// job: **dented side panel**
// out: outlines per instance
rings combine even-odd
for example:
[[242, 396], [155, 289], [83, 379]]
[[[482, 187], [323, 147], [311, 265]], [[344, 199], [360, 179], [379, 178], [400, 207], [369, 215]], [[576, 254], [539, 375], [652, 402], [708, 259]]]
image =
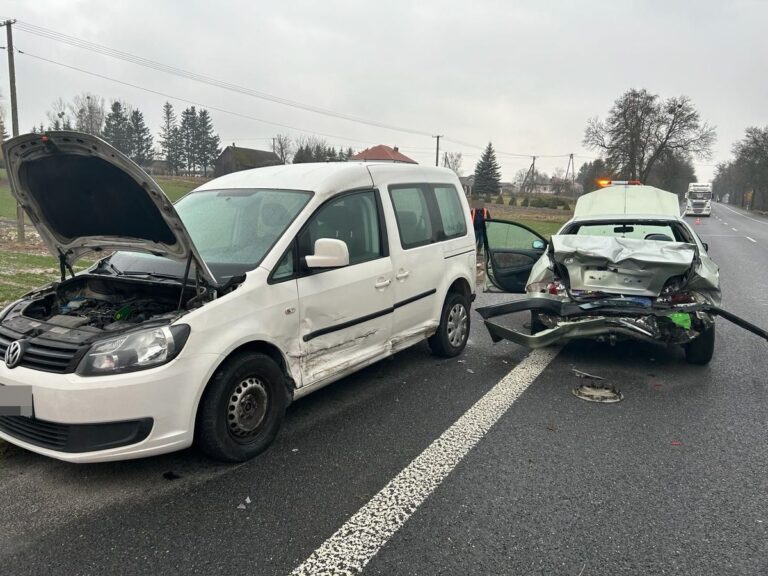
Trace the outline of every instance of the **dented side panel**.
[[328, 270], [298, 279], [299, 306], [298, 310], [299, 328], [300, 363], [304, 386], [311, 385], [332, 375], [364, 364], [372, 358], [379, 358], [387, 355], [392, 327], [392, 313], [394, 301], [392, 282], [392, 263], [389, 256], [333, 270]]

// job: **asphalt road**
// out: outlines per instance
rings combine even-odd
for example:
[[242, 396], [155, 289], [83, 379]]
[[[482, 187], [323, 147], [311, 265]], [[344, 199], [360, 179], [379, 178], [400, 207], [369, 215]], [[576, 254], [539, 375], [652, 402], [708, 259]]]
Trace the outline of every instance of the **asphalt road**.
[[[387, 525], [365, 525], [376, 545], [369, 549], [363, 574], [582, 574], [768, 574], [768, 381], [768, 343], [720, 319], [715, 360], [707, 367], [687, 366], [680, 351], [633, 343], [610, 346], [578, 341], [565, 347], [512, 403], [487, 420], [492, 407], [471, 408], [529, 357], [527, 351], [508, 343], [492, 345], [476, 315], [470, 344], [460, 360], [437, 360], [420, 345], [293, 404], [276, 445], [259, 459], [236, 467], [210, 463], [193, 450], [141, 461], [76, 467], [15, 450], [0, 461], [0, 574], [290, 574], [353, 518], [375, 519], [377, 496], [393, 480], [424, 490], [421, 499]], [[721, 267], [724, 308], [768, 328], [768, 220], [715, 207], [714, 215], [695, 226]], [[572, 396], [573, 367], [604, 377], [623, 391], [624, 402], [608, 405], [587, 403]], [[447, 466], [421, 464], [438, 437], [450, 448], [464, 441], [469, 448]], [[330, 547], [338, 574], [350, 569], [353, 549]], [[484, 437], [465, 422], [477, 414], [491, 428]], [[504, 295], [480, 294], [478, 304], [504, 300]]]

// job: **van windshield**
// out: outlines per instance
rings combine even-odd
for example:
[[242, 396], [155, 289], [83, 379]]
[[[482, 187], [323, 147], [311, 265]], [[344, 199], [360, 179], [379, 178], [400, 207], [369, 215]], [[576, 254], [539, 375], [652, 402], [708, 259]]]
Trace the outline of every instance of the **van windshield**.
[[[201, 256], [219, 281], [244, 273], [256, 267], [308, 202], [313, 193], [305, 191], [264, 189], [198, 190], [185, 196], [176, 203], [175, 207]], [[184, 263], [143, 253], [117, 252], [109, 259], [114, 271], [127, 274], [158, 274], [182, 277], [184, 272]]]

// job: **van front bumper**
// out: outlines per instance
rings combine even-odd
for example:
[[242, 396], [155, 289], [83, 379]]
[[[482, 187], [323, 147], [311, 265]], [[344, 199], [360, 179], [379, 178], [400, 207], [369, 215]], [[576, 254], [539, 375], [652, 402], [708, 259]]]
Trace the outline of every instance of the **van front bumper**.
[[189, 357], [182, 356], [165, 365], [152, 369], [123, 374], [94, 377], [82, 377], [75, 374], [54, 374], [21, 367], [10, 369], [0, 362], [0, 386], [30, 386], [32, 391], [33, 416], [0, 416], [0, 438], [25, 449], [68, 462], [99, 462], [146, 457], [189, 447], [193, 443], [196, 409], [203, 389], [219, 359], [218, 354], [197, 354]]

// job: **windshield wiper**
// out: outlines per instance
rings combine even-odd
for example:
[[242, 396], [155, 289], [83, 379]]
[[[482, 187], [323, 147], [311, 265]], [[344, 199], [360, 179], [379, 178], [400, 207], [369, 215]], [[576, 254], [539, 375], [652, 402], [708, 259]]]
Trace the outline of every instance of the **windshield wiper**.
[[165, 274], [152, 272], [142, 271], [123, 271], [118, 273], [123, 276], [142, 276], [155, 278], [162, 279], [168, 279], [178, 281], [182, 280], [179, 276], [170, 274]]

